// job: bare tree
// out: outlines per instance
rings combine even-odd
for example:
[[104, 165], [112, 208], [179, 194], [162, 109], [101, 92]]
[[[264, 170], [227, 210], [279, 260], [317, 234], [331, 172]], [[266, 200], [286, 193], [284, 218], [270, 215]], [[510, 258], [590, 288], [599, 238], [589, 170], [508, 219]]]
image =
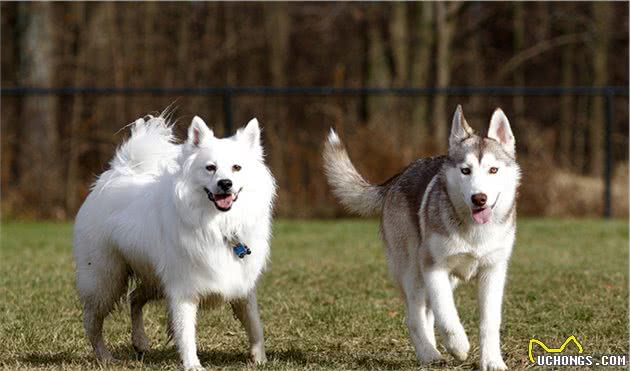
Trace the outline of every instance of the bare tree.
[[[428, 87], [430, 83], [430, 79], [431, 65], [434, 42], [434, 7], [433, 3], [428, 1], [416, 3], [412, 35], [412, 48], [411, 82], [413, 86], [422, 87]], [[428, 137], [429, 130], [429, 97], [423, 96], [418, 98], [413, 102], [412, 121], [412, 130], [414, 134], [410, 136], [416, 141], [411, 145], [423, 145]]]
[[[572, 94], [565, 94], [561, 97], [560, 106], [560, 114], [558, 134], [558, 144], [556, 147], [556, 156], [561, 166], [566, 167], [570, 167], [571, 148], [573, 132], [576, 128], [574, 109], [574, 98]], [[574, 72], [573, 68], [575, 61], [574, 44], [569, 44], [562, 47], [561, 58], [561, 73], [562, 85], [566, 87], [570, 87], [575, 85]], [[571, 34], [575, 33], [575, 20], [567, 16], [561, 24], [563, 33], [567, 34]], [[567, 14], [571, 14], [575, 12], [575, 4], [570, 2], [565, 5], [568, 7]]]
[[[386, 55], [386, 41], [384, 35], [384, 17], [382, 4], [373, 3], [368, 5], [367, 10], [368, 27], [367, 34], [368, 49], [367, 54], [367, 86], [372, 87], [386, 87], [391, 86], [392, 78], [391, 68]], [[391, 108], [391, 97], [376, 96], [367, 98], [367, 111], [369, 119], [372, 125], [378, 122], [387, 115]]]
[[[57, 98], [51, 95], [37, 95], [24, 98], [21, 126], [18, 166], [22, 194], [29, 204], [55, 214], [59, 213], [64, 188], [60, 182], [61, 178], [60, 165], [58, 161], [58, 149], [59, 137], [56, 124]], [[53, 10], [53, 4], [45, 2], [19, 3], [19, 15], [25, 23], [22, 43], [23, 47], [20, 64], [21, 83], [25, 86], [50, 87], [54, 85], [55, 67], [55, 50]]]
[[[452, 57], [451, 56], [451, 45], [455, 29], [456, 15], [461, 7], [462, 2], [435, 2], [434, 5], [436, 9], [436, 55], [435, 59], [436, 77], [436, 87], [443, 88], [450, 86]], [[448, 131], [448, 127], [450, 111], [447, 113], [447, 96], [443, 94], [439, 94], [434, 98], [433, 105], [434, 137], [436, 145], [442, 151], [446, 148]]]
[[[525, 49], [525, 13], [524, 9], [525, 3], [517, 1], [517, 2], [512, 3], [514, 15], [513, 18], [513, 44], [514, 54], [517, 55]], [[521, 122], [523, 118], [525, 109], [525, 98], [521, 95], [515, 95], [513, 99], [515, 122]], [[522, 66], [514, 70], [514, 86], [523, 87], [525, 83], [525, 74]]]
[[[592, 54], [593, 74], [593, 85], [598, 86], [603, 86], [607, 84], [608, 80], [608, 57], [610, 41], [610, 26], [614, 15], [611, 3], [605, 2], [594, 2], [592, 6], [594, 34], [594, 38]], [[603, 161], [604, 157], [603, 146], [604, 114], [603, 110], [604, 106], [603, 97], [593, 97], [589, 135], [590, 160], [589, 167], [591, 174], [595, 176], [602, 176], [603, 172]]]

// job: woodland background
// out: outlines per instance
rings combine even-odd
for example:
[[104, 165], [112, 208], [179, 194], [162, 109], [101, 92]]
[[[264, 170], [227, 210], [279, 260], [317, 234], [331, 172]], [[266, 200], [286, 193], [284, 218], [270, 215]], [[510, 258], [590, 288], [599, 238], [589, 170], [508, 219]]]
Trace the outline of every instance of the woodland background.
[[[628, 2], [525, 2], [285, 3], [152, 2], [134, 3], [93, 2], [89, 3], [1, 2], [1, 83], [3, 87], [85, 87], [326, 86], [339, 87], [560, 86], [628, 86]], [[352, 96], [238, 96], [234, 101], [234, 121], [239, 126], [255, 115], [262, 122], [268, 162], [279, 183], [278, 215], [288, 217], [327, 217], [344, 215], [329, 193], [321, 169], [320, 148], [330, 125], [339, 129], [359, 169], [373, 182], [384, 181], [415, 158], [445, 151], [451, 116], [457, 104], [462, 104], [469, 123], [483, 132], [495, 107], [501, 106], [511, 120], [524, 173], [519, 206], [522, 215], [553, 216], [600, 216], [603, 208], [604, 98], [569, 94], [555, 96]], [[181, 137], [194, 114], [203, 117], [219, 135], [223, 134], [222, 96], [146, 94], [77, 94], [17, 95], [1, 94], [1, 176], [2, 218], [73, 218], [96, 176], [104, 170], [116, 147], [128, 134], [122, 127], [147, 113], [160, 111], [175, 102]], [[615, 98], [613, 136], [613, 211], [616, 216], [628, 215], [628, 95]]]

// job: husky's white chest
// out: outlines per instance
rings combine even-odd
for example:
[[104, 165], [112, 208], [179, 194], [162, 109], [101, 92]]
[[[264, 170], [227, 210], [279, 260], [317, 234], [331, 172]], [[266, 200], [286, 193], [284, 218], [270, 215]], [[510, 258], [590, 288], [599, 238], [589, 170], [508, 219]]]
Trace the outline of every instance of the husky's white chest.
[[464, 235], [452, 235], [447, 237], [435, 234], [429, 240], [429, 247], [436, 260], [444, 262], [447, 265], [449, 272], [461, 279], [467, 281], [475, 276], [480, 267], [491, 265], [499, 261], [505, 260], [509, 259], [513, 245], [514, 239], [514, 229], [503, 226], [489, 226], [486, 228], [480, 228]]
[[449, 272], [461, 280], [466, 281], [470, 280], [472, 277], [476, 275], [479, 265], [479, 259], [475, 255], [471, 254], [459, 254], [447, 258], [447, 263]]

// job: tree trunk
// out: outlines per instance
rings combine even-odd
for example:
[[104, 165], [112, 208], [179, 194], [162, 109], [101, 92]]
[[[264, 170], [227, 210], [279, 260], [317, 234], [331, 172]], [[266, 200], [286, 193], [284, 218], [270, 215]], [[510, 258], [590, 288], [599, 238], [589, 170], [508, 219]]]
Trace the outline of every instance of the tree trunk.
[[[435, 65], [436, 71], [436, 85], [439, 89], [449, 87], [451, 74], [451, 44], [455, 27], [454, 18], [450, 9], [459, 6], [459, 2], [435, 2], [436, 14], [436, 39], [437, 45]], [[433, 108], [434, 136], [434, 141], [439, 151], [444, 151], [447, 147], [448, 131], [450, 127], [450, 109], [447, 113], [447, 100], [448, 96], [444, 94], [437, 94], [434, 99]]]
[[391, 4], [392, 8], [392, 15], [390, 18], [390, 28], [392, 55], [395, 69], [395, 78], [394, 82], [395, 86], [406, 86], [409, 78], [409, 41], [407, 16], [409, 3], [403, 2], [395, 2]]
[[[472, 86], [486, 86], [486, 80], [483, 60], [484, 60], [484, 53], [482, 43], [484, 37], [484, 33], [480, 31], [470, 34], [470, 43], [468, 57], [468, 65], [470, 69], [468, 84]], [[487, 103], [487, 97], [479, 94], [475, 94], [470, 97], [469, 104], [469, 112], [480, 113]], [[481, 9], [483, 5], [479, 2], [476, 2], [471, 5], [471, 11], [474, 18], [481, 18]]]
[[[58, 144], [59, 138], [56, 123], [57, 97], [53, 95], [36, 95], [24, 97], [21, 123], [20, 154], [18, 161], [19, 186], [28, 205], [37, 207], [40, 212], [53, 216], [61, 217], [63, 193], [63, 188], [59, 161]], [[54, 52], [55, 46], [52, 3], [43, 2], [19, 3], [20, 16], [26, 22], [22, 41], [23, 45], [20, 70], [22, 86], [50, 87], [54, 85], [54, 75], [56, 60]]]
[[[414, 87], [428, 87], [430, 83], [430, 76], [434, 37], [434, 20], [433, 3], [428, 1], [416, 3], [415, 25], [413, 28], [412, 54], [413, 58], [411, 68], [411, 82]], [[414, 146], [424, 146], [427, 142], [430, 122], [429, 115], [429, 96], [420, 96], [415, 99], [413, 106], [411, 132], [414, 139]]]
[[[66, 211], [69, 215], [73, 215], [76, 211], [78, 197], [77, 192], [77, 187], [79, 175], [80, 136], [79, 132], [82, 120], [82, 111], [84, 104], [83, 94], [76, 94], [73, 101], [72, 110], [70, 121], [68, 157], [68, 165], [66, 177]], [[86, 19], [85, 3], [81, 2], [75, 2], [73, 6], [77, 21], [77, 30], [76, 34], [77, 52], [75, 66], [74, 86], [82, 88], [85, 84], [85, 75], [84, 70], [87, 64], [87, 57], [85, 41], [82, 36], [88, 31]]]
[[[514, 54], [517, 54], [521, 52], [525, 49], [525, 27], [524, 2], [514, 2], [512, 4], [514, 12], [513, 30], [513, 36]], [[513, 99], [514, 113], [514, 122], [520, 122], [523, 120], [525, 109], [525, 98], [521, 95], [515, 95]], [[525, 75], [523, 69], [523, 65], [515, 70], [513, 78], [514, 78], [514, 85], [518, 87], [523, 87], [525, 84]]]
[[[560, 104], [560, 120], [558, 132], [558, 140], [556, 148], [556, 158], [558, 159], [560, 166], [567, 168], [571, 165], [571, 149], [573, 133], [577, 125], [575, 121], [574, 108], [574, 96], [570, 94], [565, 94], [561, 97]], [[562, 85], [565, 87], [570, 87], [575, 85], [573, 66], [575, 62], [574, 46], [571, 44], [563, 46], [561, 57], [561, 73]], [[573, 18], [565, 20], [562, 28], [564, 33], [571, 34], [575, 32], [575, 24]], [[567, 14], [571, 14], [575, 11], [575, 7], [573, 3], [567, 3]]]
[[[290, 20], [288, 10], [288, 4], [283, 2], [264, 3], [265, 31], [268, 42], [267, 48], [269, 55], [269, 71], [272, 87], [284, 87], [288, 85], [288, 58], [290, 54]], [[289, 137], [288, 122], [289, 113], [288, 107], [280, 97], [270, 97], [265, 100], [270, 103], [269, 111], [271, 120], [261, 123], [267, 128], [264, 132], [268, 139], [269, 160], [281, 188], [294, 189], [294, 184], [286, 183], [287, 173], [291, 168], [303, 170], [300, 166], [293, 165], [300, 162], [299, 156], [290, 156], [292, 142]], [[284, 204], [289, 205], [297, 200], [287, 199]], [[289, 198], [294, 196], [294, 192], [290, 192]], [[299, 177], [299, 174], [290, 174], [294, 177]]]
[[[367, 87], [388, 87], [391, 85], [392, 77], [386, 54], [386, 45], [383, 33], [383, 16], [384, 8], [383, 4], [373, 3], [368, 5], [367, 11], [368, 25], [368, 52], [367, 56], [368, 60], [367, 83]], [[367, 112], [370, 125], [377, 125], [383, 118], [387, 116], [391, 106], [391, 97], [375, 96], [369, 96], [367, 99]]]
[[[607, 2], [597, 2], [592, 4], [592, 9], [594, 21], [594, 34], [592, 59], [593, 67], [593, 86], [603, 86], [607, 84], [608, 80], [608, 74], [607, 69], [610, 38], [610, 25], [613, 15], [611, 4]], [[589, 140], [589, 146], [590, 152], [589, 161], [589, 167], [590, 171], [593, 176], [603, 176], [603, 170], [604, 153], [603, 132], [605, 127], [604, 107], [604, 97], [594, 97], [592, 107], [590, 123]]]

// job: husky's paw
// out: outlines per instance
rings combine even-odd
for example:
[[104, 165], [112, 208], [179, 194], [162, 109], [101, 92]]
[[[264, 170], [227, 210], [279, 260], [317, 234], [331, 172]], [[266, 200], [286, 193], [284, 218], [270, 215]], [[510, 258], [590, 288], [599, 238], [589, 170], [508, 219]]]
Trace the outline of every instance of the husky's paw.
[[115, 358], [113, 356], [108, 350], [102, 350], [104, 351], [97, 352], [96, 359], [99, 364], [114, 364], [118, 362], [119, 361]]
[[422, 350], [422, 353], [417, 354], [418, 360], [419, 360], [421, 364], [426, 365], [437, 364], [443, 361], [444, 359], [440, 353], [435, 348], [431, 347], [431, 348]]
[[147, 338], [146, 336], [134, 336], [132, 340], [132, 344], [134, 349], [137, 354], [138, 358], [141, 359], [144, 355], [146, 353], [150, 350], [150, 342]]
[[480, 367], [481, 371], [504, 371], [508, 369], [507, 365], [504, 362], [501, 358], [502, 357], [487, 359], [486, 360], [483, 356], [480, 363]]
[[463, 361], [467, 358], [470, 347], [469, 342], [462, 326], [460, 328], [451, 332], [446, 332], [444, 335], [444, 340], [443, 344], [451, 355], [459, 361]]
[[200, 365], [192, 365], [194, 366], [185, 367], [185, 371], [206, 371], [208, 370]]

